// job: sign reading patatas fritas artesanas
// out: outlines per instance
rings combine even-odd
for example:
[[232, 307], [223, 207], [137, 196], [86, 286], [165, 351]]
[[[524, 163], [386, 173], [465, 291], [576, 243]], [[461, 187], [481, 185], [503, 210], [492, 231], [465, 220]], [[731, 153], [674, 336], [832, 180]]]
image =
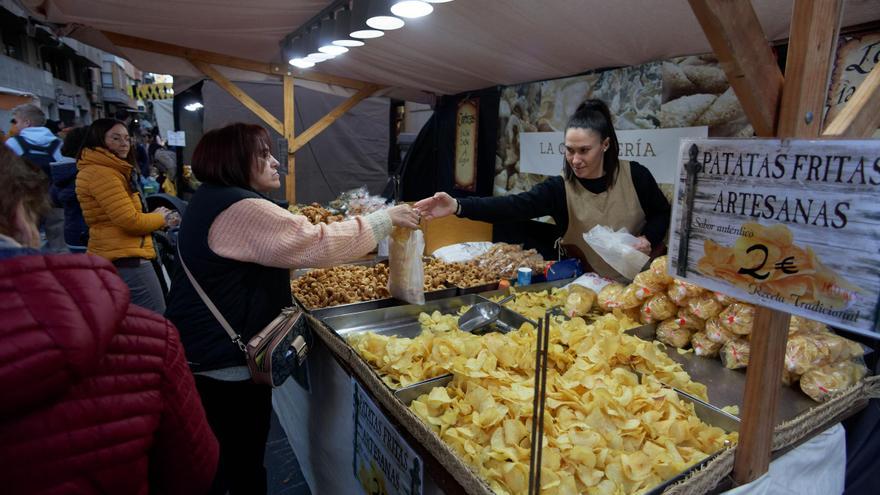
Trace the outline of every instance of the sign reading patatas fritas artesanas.
[[681, 140], [669, 250], [670, 268], [672, 275], [743, 300], [880, 338], [877, 321], [878, 299], [880, 295], [880, 140], [685, 139]]

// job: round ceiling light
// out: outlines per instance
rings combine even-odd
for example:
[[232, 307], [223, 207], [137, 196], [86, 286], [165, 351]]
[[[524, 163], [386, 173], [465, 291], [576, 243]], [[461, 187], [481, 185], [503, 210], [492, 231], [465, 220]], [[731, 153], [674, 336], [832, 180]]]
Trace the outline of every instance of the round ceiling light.
[[391, 13], [398, 17], [409, 18], [417, 18], [425, 16], [433, 12], [433, 8], [430, 4], [420, 0], [404, 0], [398, 2], [391, 6]]
[[430, 3], [445, 3], [450, 2], [453, 0], [423, 0]]
[[332, 44], [328, 45], [325, 45], [318, 48], [319, 52], [335, 56], [343, 54], [349, 51], [347, 47]]
[[303, 69], [314, 67], [315, 62], [311, 61], [306, 58], [294, 58], [289, 60], [289, 64], [295, 67]]
[[352, 38], [365, 39], [369, 39], [378, 38], [384, 35], [384, 31], [373, 29], [366, 29], [352, 32], [350, 35]]
[[387, 31], [401, 28], [406, 24], [403, 20], [397, 17], [389, 16], [377, 16], [367, 19], [366, 24], [370, 27], [379, 30]]
[[332, 42], [333, 45], [344, 47], [359, 47], [365, 44], [363, 41], [352, 39], [339, 39]]
[[317, 52], [309, 54], [306, 59], [313, 62], [318, 63], [334, 58], [335, 56], [330, 54]]

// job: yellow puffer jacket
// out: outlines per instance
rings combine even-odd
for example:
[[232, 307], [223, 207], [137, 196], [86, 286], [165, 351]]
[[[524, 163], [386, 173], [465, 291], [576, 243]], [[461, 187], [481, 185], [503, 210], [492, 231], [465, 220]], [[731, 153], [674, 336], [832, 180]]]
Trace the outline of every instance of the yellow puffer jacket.
[[139, 193], [133, 190], [129, 180], [133, 172], [132, 165], [102, 148], [88, 148], [83, 151], [81, 159], [77, 162], [76, 194], [82, 209], [84, 218], [89, 227], [88, 252], [112, 260], [129, 257], [137, 257], [151, 259], [155, 257], [155, 252], [150, 234], [164, 225], [164, 216], [159, 213], [144, 213]]

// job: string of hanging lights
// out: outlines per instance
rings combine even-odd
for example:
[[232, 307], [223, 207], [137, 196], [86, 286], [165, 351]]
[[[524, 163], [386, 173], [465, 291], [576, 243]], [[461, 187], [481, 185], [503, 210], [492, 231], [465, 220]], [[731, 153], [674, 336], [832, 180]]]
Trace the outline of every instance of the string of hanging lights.
[[365, 45], [366, 41], [383, 36], [385, 32], [403, 28], [407, 20], [423, 17], [432, 13], [435, 7], [431, 4], [447, 3], [453, 0], [338, 0], [290, 34], [282, 42], [282, 52], [284, 57], [292, 66], [303, 69], [311, 68], [317, 64], [344, 54], [355, 48]]

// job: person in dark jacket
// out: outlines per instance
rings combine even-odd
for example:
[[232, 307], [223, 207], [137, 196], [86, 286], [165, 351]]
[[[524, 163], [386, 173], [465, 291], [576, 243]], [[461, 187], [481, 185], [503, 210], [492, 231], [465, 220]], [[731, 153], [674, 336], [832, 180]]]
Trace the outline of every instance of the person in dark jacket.
[[87, 133], [88, 127], [76, 127], [68, 130], [61, 151], [64, 159], [51, 164], [51, 178], [54, 186], [51, 190], [53, 202], [61, 205], [64, 210], [64, 238], [68, 249], [74, 253], [85, 253], [87, 249], [89, 233], [76, 193], [75, 184], [77, 172], [76, 160]]
[[562, 176], [551, 177], [526, 192], [510, 196], [483, 198], [476, 197], [456, 199], [442, 191], [413, 205], [426, 219], [443, 217], [453, 214], [475, 220], [494, 222], [525, 220], [550, 215], [563, 234], [561, 241], [569, 255], [579, 257], [600, 275], [615, 279], [624, 278], [587, 245], [582, 236], [596, 225], [605, 225], [616, 231], [624, 227], [633, 235], [639, 237], [639, 245], [633, 246], [646, 254], [655, 254], [662, 249], [670, 220], [670, 205], [647, 168], [637, 163], [618, 160], [618, 141], [608, 106], [600, 100], [589, 100], [579, 106], [568, 122], [565, 132], [565, 153]]
[[129, 303], [129, 290], [108, 261], [96, 256], [79, 254], [45, 255], [36, 250], [40, 242], [37, 220], [48, 208], [45, 176], [6, 149], [0, 149], [0, 167], [5, 173], [0, 185], [0, 301], [4, 301], [0, 319], [0, 473], [3, 494], [204, 494], [211, 486], [218, 460], [218, 444], [208, 424], [175, 327], [159, 315]]

